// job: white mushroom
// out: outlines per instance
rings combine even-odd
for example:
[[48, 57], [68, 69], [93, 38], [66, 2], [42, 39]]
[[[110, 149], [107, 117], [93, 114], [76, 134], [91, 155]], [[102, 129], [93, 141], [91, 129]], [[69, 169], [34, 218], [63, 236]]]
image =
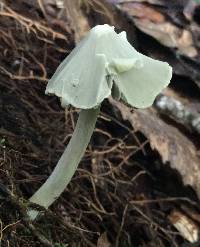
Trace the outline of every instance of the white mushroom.
[[[80, 115], [73, 135], [67, 147], [54, 170], [48, 179], [30, 199], [31, 202], [35, 203], [47, 208], [57, 199], [67, 186], [75, 172], [80, 161], [86, 149], [94, 129], [98, 114], [101, 102], [112, 94], [116, 98], [121, 98], [133, 107], [144, 108], [150, 106], [153, 102], [155, 98], [161, 91], [165, 87], [169, 84], [172, 74], [172, 68], [166, 63], [152, 59], [136, 51], [127, 40], [125, 31], [118, 34], [114, 31], [114, 27], [106, 25], [99, 25], [91, 29], [87, 35], [60, 65], [53, 76], [48, 83], [45, 94], [54, 94], [60, 97], [62, 106], [65, 107], [69, 104], [81, 109]], [[31, 209], [28, 213], [32, 220], [37, 216], [38, 212]]]

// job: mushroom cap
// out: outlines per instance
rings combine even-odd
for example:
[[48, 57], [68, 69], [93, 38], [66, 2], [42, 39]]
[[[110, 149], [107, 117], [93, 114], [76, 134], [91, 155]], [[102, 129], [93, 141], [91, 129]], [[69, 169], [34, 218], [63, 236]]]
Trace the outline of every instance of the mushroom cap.
[[62, 106], [72, 105], [77, 108], [86, 109], [93, 108], [99, 105], [103, 100], [111, 95], [111, 94], [118, 98], [121, 98], [133, 107], [144, 108], [152, 105], [155, 98], [169, 83], [172, 76], [172, 69], [167, 63], [152, 59], [136, 51], [127, 40], [125, 31], [118, 34], [114, 31], [114, 27], [106, 25], [98, 25], [91, 29], [86, 36], [63, 61], [59, 66], [47, 85], [45, 94], [54, 94], [61, 98], [61, 102]]

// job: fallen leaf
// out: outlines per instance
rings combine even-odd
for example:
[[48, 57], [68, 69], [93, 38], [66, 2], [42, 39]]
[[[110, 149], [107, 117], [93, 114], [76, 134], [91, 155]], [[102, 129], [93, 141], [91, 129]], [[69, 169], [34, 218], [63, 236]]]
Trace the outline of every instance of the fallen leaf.
[[192, 186], [196, 191], [200, 199], [200, 160], [197, 149], [193, 143], [183, 134], [176, 128], [166, 123], [160, 119], [154, 109], [136, 110], [135, 109], [133, 113], [130, 108], [123, 104], [112, 99], [109, 100], [114, 106], [118, 108], [121, 113], [124, 120], [128, 120], [132, 125], [134, 129], [139, 131], [143, 133], [149, 141], [152, 149], [154, 149], [158, 151], [162, 159], [163, 163], [169, 162], [170, 166], [175, 169], [181, 174], [184, 184]]
[[179, 232], [183, 238], [184, 238], [190, 242], [190, 243], [194, 243], [198, 241], [199, 240], [199, 236], [200, 230], [198, 225], [191, 219], [185, 214], [184, 215], [181, 211], [175, 210], [173, 210], [168, 217], [169, 220]]
[[64, 3], [64, 5], [66, 9], [66, 13], [69, 19], [70, 19], [70, 23], [73, 30], [74, 28], [75, 34], [75, 41], [76, 43], [80, 41], [90, 29], [90, 26], [87, 19], [83, 13], [79, 0], [72, 0], [74, 1], [69, 0], [65, 0]]
[[153, 22], [157, 23], [161, 23], [165, 21], [165, 17], [163, 14], [156, 10], [151, 7], [148, 7], [147, 5], [139, 3], [135, 3], [131, 2], [133, 3], [126, 3], [126, 4], [122, 6], [122, 10], [129, 13], [129, 15], [139, 18], [143, 19], [147, 19]]
[[181, 28], [177, 26], [171, 22], [167, 21], [165, 16], [162, 13], [155, 9], [142, 3], [137, 3], [131, 2], [133, 3], [125, 3], [121, 6], [121, 10], [125, 12], [134, 19], [135, 25], [143, 32], [151, 36], [164, 45], [168, 47], [177, 48], [181, 54], [186, 55], [189, 57], [194, 57], [198, 55], [198, 53], [194, 45], [193, 38], [191, 32], [187, 30]]
[[97, 247], [111, 247], [111, 245], [107, 237], [107, 233], [105, 231], [99, 238], [97, 242]]

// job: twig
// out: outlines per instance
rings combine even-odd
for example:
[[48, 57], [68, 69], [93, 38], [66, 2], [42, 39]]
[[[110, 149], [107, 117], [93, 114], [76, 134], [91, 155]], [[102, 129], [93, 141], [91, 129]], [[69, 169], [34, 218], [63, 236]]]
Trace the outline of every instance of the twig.
[[63, 40], [68, 41], [66, 36], [61, 33], [57, 32], [53, 30], [49, 27], [43, 25], [39, 22], [38, 21], [34, 21], [26, 17], [19, 14], [7, 6], [5, 4], [3, 9], [7, 11], [0, 11], [0, 16], [4, 16], [9, 17], [14, 19], [18, 22], [23, 26], [24, 26], [27, 32], [28, 33], [32, 32], [31, 31], [37, 35], [37, 31], [39, 31], [45, 35], [51, 34], [53, 38], [53, 39], [58, 38]]
[[146, 200], [131, 200], [130, 203], [133, 204], [139, 205], [148, 204], [156, 203], [167, 202], [171, 202], [182, 201], [187, 202], [192, 205], [197, 206], [197, 203], [193, 201], [186, 197], [169, 197], [165, 198], [161, 198]]
[[119, 241], [122, 230], [125, 222], [126, 215], [128, 208], [128, 204], [126, 204], [124, 209], [121, 222], [119, 230], [116, 238], [115, 247], [118, 247], [119, 245]]

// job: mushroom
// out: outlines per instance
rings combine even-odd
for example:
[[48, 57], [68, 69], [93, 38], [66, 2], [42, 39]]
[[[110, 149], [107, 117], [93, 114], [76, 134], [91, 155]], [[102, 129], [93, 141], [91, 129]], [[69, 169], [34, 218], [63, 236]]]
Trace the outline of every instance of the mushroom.
[[[49, 81], [45, 93], [48, 94], [54, 94], [60, 98], [62, 107], [70, 105], [81, 109], [75, 130], [69, 143], [49, 178], [46, 181], [29, 200], [31, 202], [47, 208], [57, 199], [67, 186], [75, 172], [91, 138], [100, 109], [100, 106], [103, 100], [111, 95], [115, 98], [121, 99], [133, 107], [142, 108], [151, 106], [156, 96], [169, 84], [172, 74], [172, 70], [168, 63], [155, 60], [144, 55], [136, 51], [128, 41], [125, 32], [116, 33], [113, 26], [106, 25], [98, 25], [91, 29], [86, 36], [60, 65], [53, 76]], [[31, 219], [34, 219], [38, 213], [35, 209], [28, 212]]]

